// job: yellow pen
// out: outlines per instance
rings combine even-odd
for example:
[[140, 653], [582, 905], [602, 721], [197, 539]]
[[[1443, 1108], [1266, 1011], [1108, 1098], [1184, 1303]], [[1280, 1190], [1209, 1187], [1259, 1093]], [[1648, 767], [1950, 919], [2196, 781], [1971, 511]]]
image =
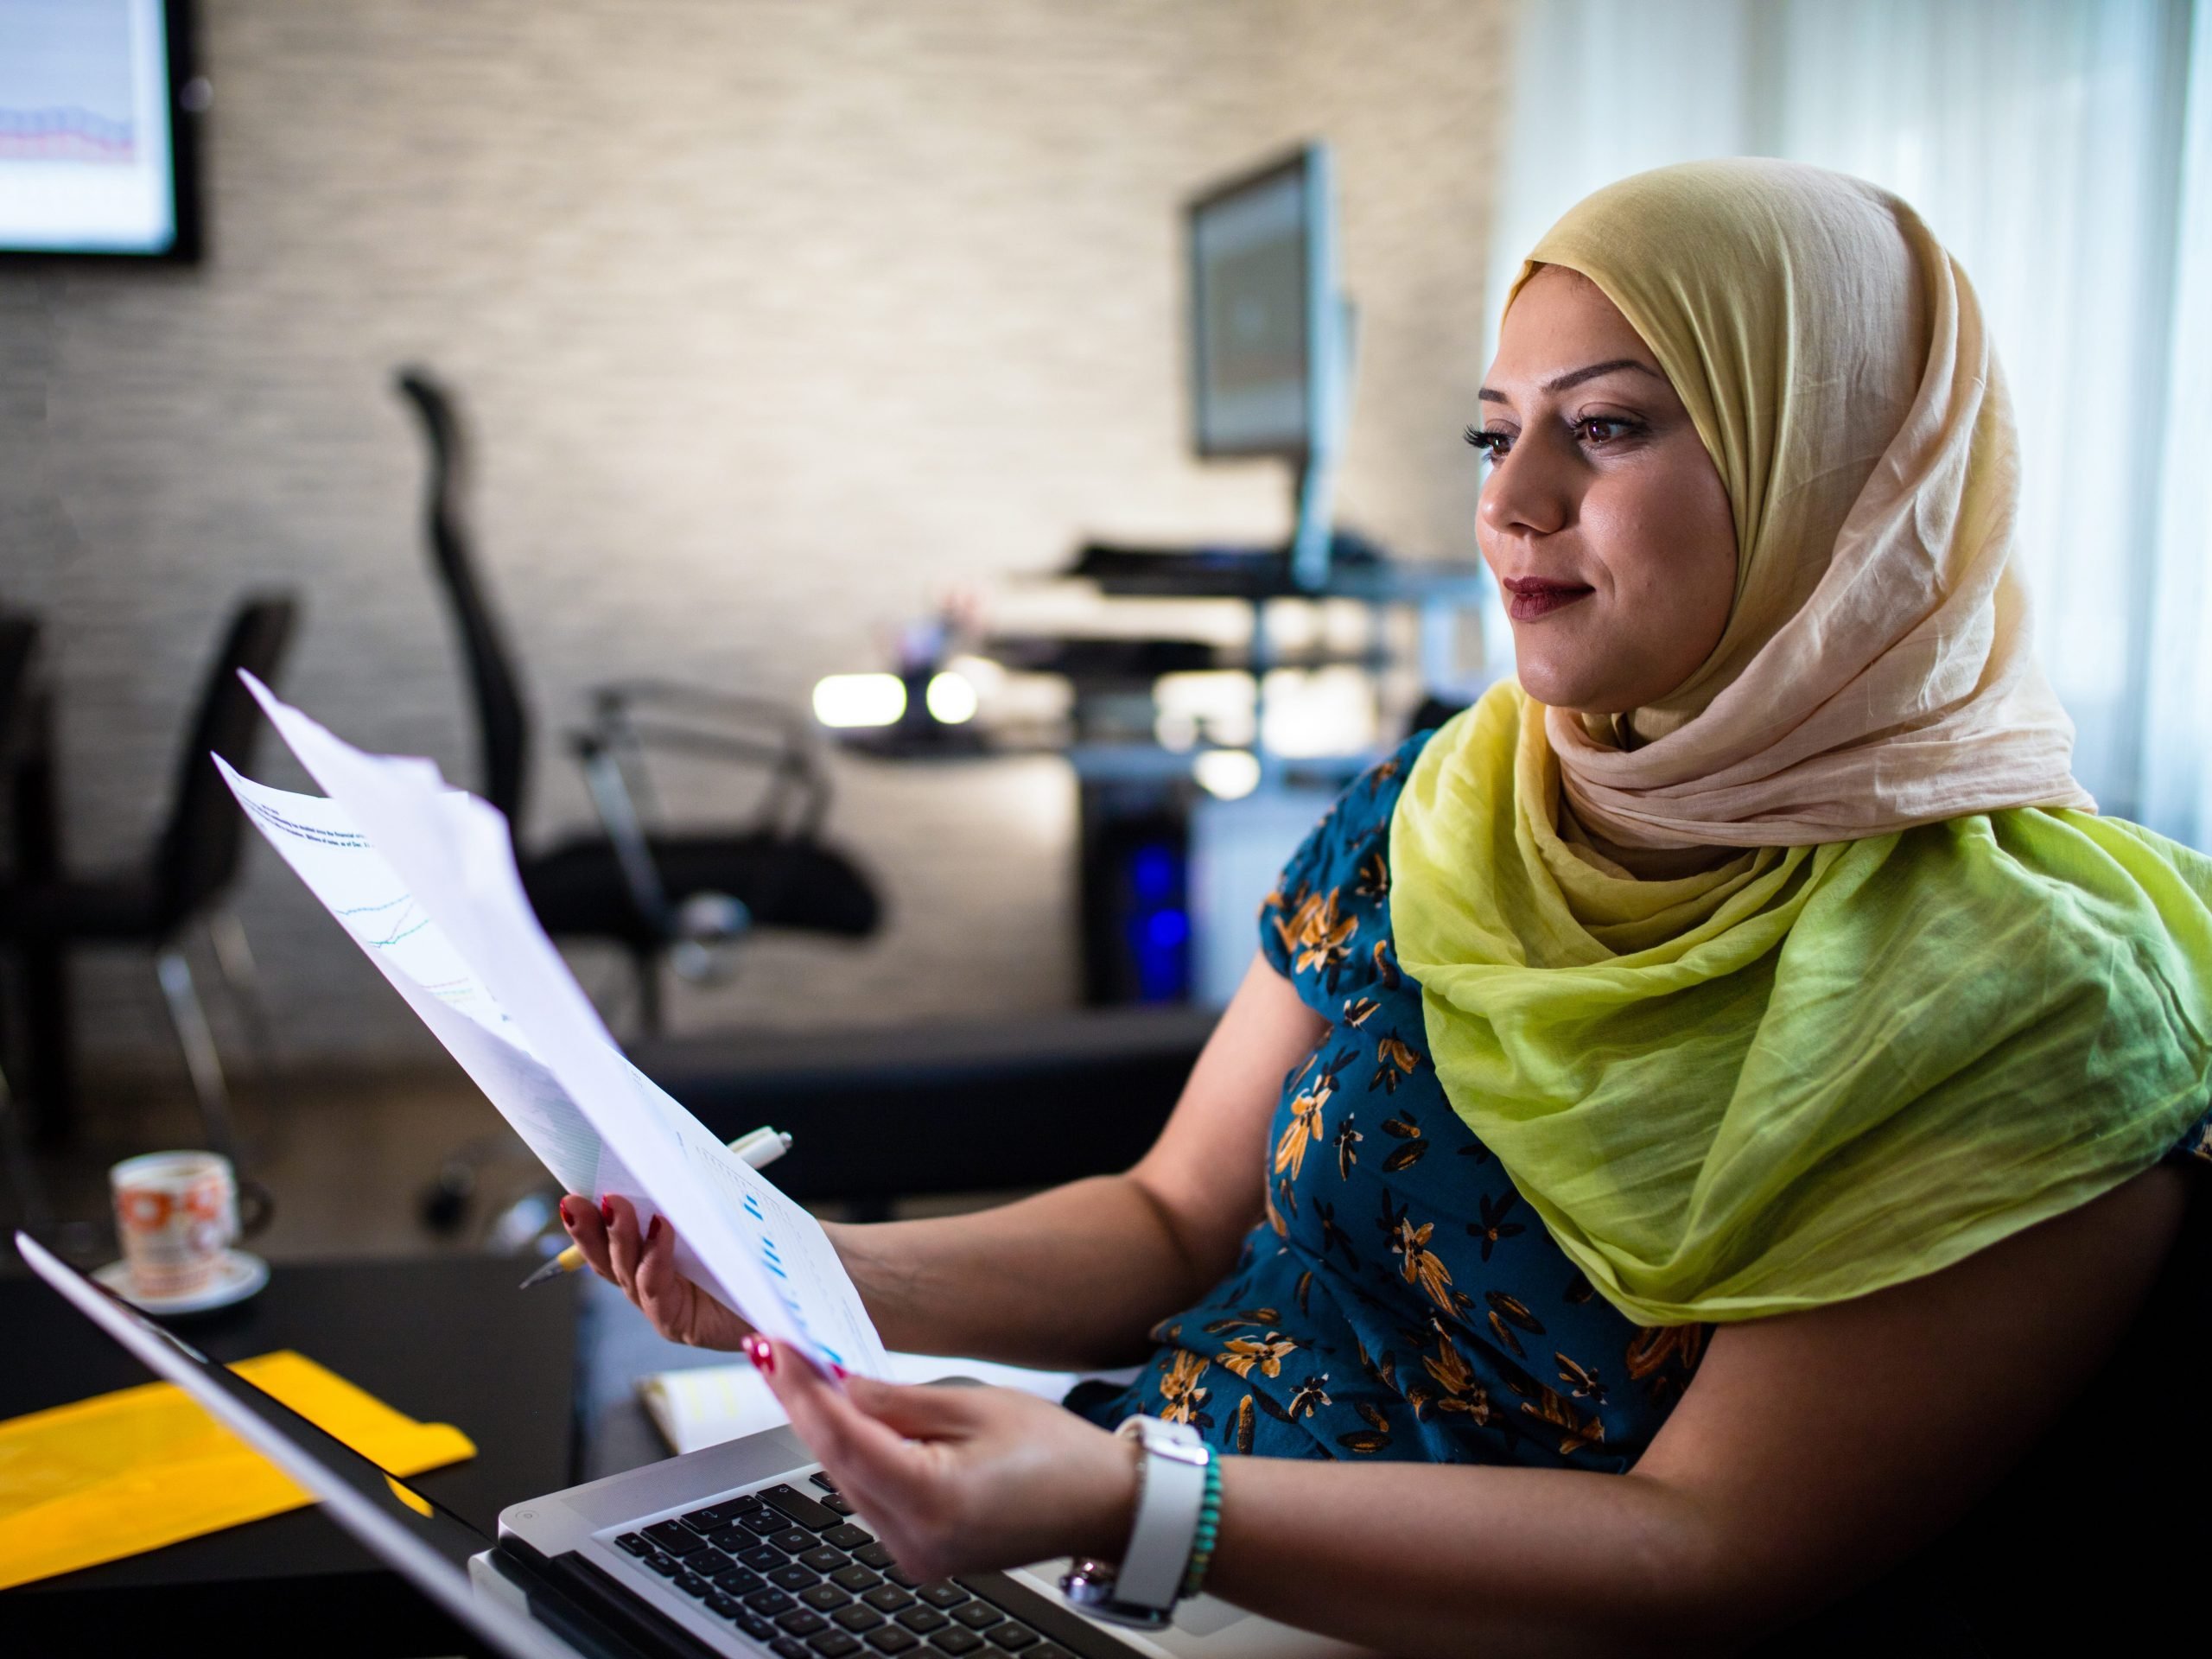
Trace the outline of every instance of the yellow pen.
[[[792, 1144], [792, 1135], [764, 1125], [727, 1144], [729, 1149], [753, 1168], [763, 1168], [782, 1156]], [[582, 1249], [572, 1244], [525, 1278], [518, 1287], [524, 1289], [575, 1271], [585, 1264]]]

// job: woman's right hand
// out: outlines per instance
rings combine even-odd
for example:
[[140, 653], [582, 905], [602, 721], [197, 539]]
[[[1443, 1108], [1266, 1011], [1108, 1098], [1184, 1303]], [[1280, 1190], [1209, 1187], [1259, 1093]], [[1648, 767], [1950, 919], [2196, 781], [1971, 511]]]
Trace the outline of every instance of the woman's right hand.
[[674, 1261], [675, 1238], [672, 1228], [658, 1215], [641, 1238], [634, 1209], [626, 1198], [610, 1196], [601, 1208], [584, 1197], [564, 1195], [559, 1207], [564, 1226], [594, 1271], [619, 1287], [664, 1338], [689, 1345], [719, 1350], [736, 1350], [753, 1328], [677, 1271]]

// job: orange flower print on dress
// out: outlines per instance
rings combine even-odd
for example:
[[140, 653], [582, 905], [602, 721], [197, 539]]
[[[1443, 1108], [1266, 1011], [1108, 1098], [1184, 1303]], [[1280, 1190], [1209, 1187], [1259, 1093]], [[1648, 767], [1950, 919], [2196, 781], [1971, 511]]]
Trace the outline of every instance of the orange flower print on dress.
[[1409, 1111], [1385, 1120], [1382, 1127], [1386, 1132], [1404, 1143], [1393, 1150], [1383, 1161], [1382, 1169], [1385, 1173], [1396, 1173], [1411, 1166], [1426, 1155], [1431, 1143], [1422, 1137], [1422, 1132]]
[[1401, 1269], [1405, 1283], [1417, 1286], [1447, 1314], [1456, 1316], [1471, 1305], [1470, 1299], [1452, 1288], [1452, 1275], [1440, 1257], [1427, 1248], [1435, 1229], [1433, 1221], [1414, 1225], [1407, 1211], [1392, 1213], [1387, 1195], [1384, 1198], [1384, 1230], [1390, 1238], [1390, 1252], [1402, 1257]]
[[1310, 1087], [1295, 1096], [1290, 1103], [1289, 1117], [1274, 1154], [1273, 1170], [1278, 1175], [1287, 1170], [1294, 1183], [1300, 1177], [1306, 1149], [1322, 1139], [1324, 1108], [1337, 1089], [1338, 1071], [1351, 1056], [1349, 1048], [1330, 1060]]
[[1211, 1363], [1204, 1356], [1178, 1349], [1159, 1362], [1163, 1373], [1160, 1387], [1162, 1402], [1161, 1418], [1165, 1421], [1208, 1427], [1211, 1421], [1199, 1409], [1211, 1390], [1197, 1384]]
[[1375, 943], [1371, 955], [1374, 967], [1386, 991], [1396, 991], [1402, 984], [1401, 972], [1396, 964], [1391, 939], [1386, 938]]
[[1369, 1085], [1370, 1093], [1380, 1086], [1388, 1094], [1394, 1094], [1403, 1077], [1411, 1077], [1418, 1069], [1421, 1060], [1420, 1055], [1393, 1030], [1377, 1041], [1378, 1068]]
[[1356, 1402], [1353, 1408], [1368, 1426], [1367, 1429], [1338, 1434], [1337, 1444], [1357, 1454], [1372, 1455], [1388, 1449], [1392, 1439], [1389, 1424], [1380, 1409], [1370, 1402]]
[[1603, 1443], [1605, 1437], [1603, 1421], [1596, 1417], [1584, 1417], [1554, 1390], [1541, 1388], [1538, 1401], [1522, 1401], [1521, 1412], [1562, 1432], [1558, 1451], [1562, 1457], [1570, 1456], [1594, 1444]]
[[1494, 1289], [1484, 1292], [1484, 1299], [1490, 1308], [1488, 1322], [1493, 1334], [1516, 1356], [1525, 1356], [1525, 1350], [1513, 1332], [1512, 1326], [1532, 1334], [1544, 1335], [1545, 1328], [1522, 1300], [1503, 1291]]
[[1572, 1359], [1562, 1351], [1555, 1351], [1554, 1357], [1560, 1369], [1558, 1375], [1561, 1382], [1568, 1386], [1568, 1391], [1574, 1399], [1587, 1399], [1595, 1406], [1604, 1406], [1607, 1397], [1606, 1387], [1595, 1371]]
[[1258, 1306], [1247, 1311], [1241, 1311], [1230, 1316], [1209, 1321], [1202, 1327], [1206, 1333], [1217, 1335], [1243, 1327], [1254, 1327], [1271, 1333], [1281, 1322], [1281, 1312], [1271, 1306]]
[[1260, 913], [1264, 918], [1271, 918], [1287, 948], [1290, 942], [1287, 935], [1284, 933], [1280, 918], [1271, 914], [1294, 909], [1303, 902], [1310, 891], [1310, 884], [1303, 880], [1290, 884], [1279, 876], [1276, 885], [1261, 902]]
[[1698, 1363], [1708, 1328], [1698, 1324], [1639, 1328], [1625, 1351], [1625, 1367], [1630, 1379], [1643, 1383], [1654, 1398], [1663, 1399], [1680, 1392]]
[[1325, 1373], [1318, 1376], [1309, 1376], [1298, 1384], [1286, 1407], [1287, 1413], [1293, 1421], [1314, 1414], [1318, 1408], [1333, 1403], [1325, 1389], [1329, 1376]]
[[1357, 897], [1377, 900], [1387, 899], [1390, 884], [1387, 861], [1380, 852], [1368, 854], [1359, 863], [1354, 891]]
[[1363, 1134], [1356, 1128], [1354, 1115], [1348, 1114], [1339, 1126], [1333, 1142], [1337, 1153], [1339, 1179], [1350, 1180], [1352, 1167], [1357, 1161], [1357, 1145], [1364, 1139]]
[[[1431, 1318], [1431, 1325], [1438, 1340], [1439, 1351], [1436, 1356], [1421, 1355], [1422, 1368], [1443, 1391], [1433, 1403], [1439, 1412], [1466, 1414], [1477, 1426], [1487, 1426], [1492, 1419], [1492, 1409], [1487, 1391], [1476, 1380], [1471, 1366], [1439, 1322]], [[1428, 1402], [1425, 1395], [1415, 1405], [1417, 1414]], [[1419, 1389], [1408, 1389], [1408, 1396], [1410, 1401]]]
[[[1488, 1262], [1495, 1248], [1506, 1238], [1522, 1234], [1526, 1230], [1523, 1225], [1505, 1220], [1518, 1202], [1518, 1192], [1508, 1192], [1496, 1201], [1485, 1195], [1479, 1198], [1480, 1221], [1467, 1224], [1467, 1233], [1478, 1240], [1482, 1262]], [[1568, 1300], [1586, 1300], [1570, 1295]]]
[[1293, 1101], [1288, 1122], [1278, 1142], [1272, 1164], [1276, 1173], [1287, 1170], [1294, 1181], [1301, 1175], [1303, 1157], [1309, 1145], [1322, 1139], [1324, 1109], [1332, 1090], [1326, 1077], [1314, 1090], [1301, 1093]]
[[1312, 894], [1298, 906], [1287, 922], [1279, 919], [1274, 923], [1284, 948], [1293, 955], [1294, 972], [1321, 971], [1332, 993], [1345, 961], [1349, 960], [1351, 942], [1359, 929], [1358, 917], [1338, 915], [1339, 890], [1332, 888], [1325, 894]]
[[1297, 1351], [1301, 1344], [1271, 1330], [1260, 1338], [1239, 1338], [1230, 1339], [1217, 1363], [1241, 1378], [1248, 1378], [1255, 1369], [1268, 1378], [1281, 1376], [1282, 1359]]

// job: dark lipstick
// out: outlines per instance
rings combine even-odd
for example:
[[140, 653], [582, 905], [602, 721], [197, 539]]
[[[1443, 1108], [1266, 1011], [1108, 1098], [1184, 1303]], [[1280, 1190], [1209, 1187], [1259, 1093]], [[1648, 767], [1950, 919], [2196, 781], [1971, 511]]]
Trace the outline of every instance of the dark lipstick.
[[1533, 620], [1554, 612], [1594, 592], [1587, 584], [1555, 582], [1533, 577], [1503, 579], [1501, 584], [1508, 596], [1508, 614], [1514, 620]]

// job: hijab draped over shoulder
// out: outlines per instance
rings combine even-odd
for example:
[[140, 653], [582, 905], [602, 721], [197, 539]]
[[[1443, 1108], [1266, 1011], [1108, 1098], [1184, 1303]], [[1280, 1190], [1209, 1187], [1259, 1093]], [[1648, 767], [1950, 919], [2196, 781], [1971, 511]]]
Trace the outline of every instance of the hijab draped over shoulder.
[[[1866, 182], [1793, 163], [1733, 160], [1662, 168], [1600, 190], [1553, 227], [1522, 268], [1564, 264], [1595, 282], [1656, 353], [1720, 474], [1734, 514], [1738, 566], [1730, 618], [1709, 658], [1663, 702], [1614, 720], [1541, 707], [1506, 682], [1439, 732], [1418, 759], [1392, 825], [1392, 914], [1401, 963], [1423, 987], [1426, 1029], [1447, 1097], [1605, 1297], [1645, 1324], [1751, 1318], [1847, 1299], [1932, 1271], [2107, 1191], [2158, 1160], [2204, 1109], [2212, 1079], [2212, 861], [2130, 823], [2101, 817], [2070, 773], [2072, 728], [2032, 657], [2025, 591], [2012, 559], [2018, 487], [2015, 434], [2000, 375], [1966, 276], [1905, 204]], [[1588, 831], [1622, 849], [1742, 848], [1719, 867], [1676, 880], [1640, 880], [1594, 849]]]

